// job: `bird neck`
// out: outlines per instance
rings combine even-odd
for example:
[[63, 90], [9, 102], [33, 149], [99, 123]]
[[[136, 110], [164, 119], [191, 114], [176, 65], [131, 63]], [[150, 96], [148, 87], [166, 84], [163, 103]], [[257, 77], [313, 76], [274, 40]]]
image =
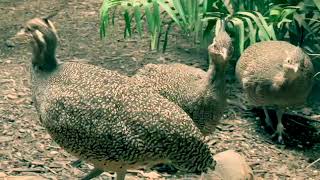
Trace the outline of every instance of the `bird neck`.
[[58, 64], [58, 62], [55, 56], [55, 47], [46, 46], [42, 44], [33, 43], [33, 49], [32, 66], [34, 70], [39, 71], [50, 72], [57, 68]]
[[225, 69], [224, 65], [218, 64], [213, 64], [211, 60], [211, 64], [209, 65], [208, 74], [209, 83], [210, 87], [214, 89], [215, 91], [222, 92], [222, 94], [225, 90], [225, 73]]

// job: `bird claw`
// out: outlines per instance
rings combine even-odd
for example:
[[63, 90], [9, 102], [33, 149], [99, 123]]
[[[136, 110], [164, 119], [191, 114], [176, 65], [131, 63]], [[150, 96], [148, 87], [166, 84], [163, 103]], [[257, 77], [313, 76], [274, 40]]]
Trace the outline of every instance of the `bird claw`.
[[283, 136], [286, 136], [286, 133], [284, 132], [284, 128], [282, 124], [278, 124], [277, 129], [272, 135], [271, 137], [273, 138], [277, 136], [278, 135], [277, 139], [279, 144], [284, 144], [284, 141]]

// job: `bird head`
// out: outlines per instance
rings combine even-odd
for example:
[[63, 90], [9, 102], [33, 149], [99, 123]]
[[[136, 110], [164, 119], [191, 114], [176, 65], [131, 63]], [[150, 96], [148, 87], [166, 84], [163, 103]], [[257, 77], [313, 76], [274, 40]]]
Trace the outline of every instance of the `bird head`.
[[51, 16], [43, 18], [35, 18], [28, 21], [27, 22], [17, 34], [12, 38], [10, 39], [17, 43], [21, 43], [30, 42], [32, 45], [34, 49], [43, 50], [47, 48], [51, 49], [55, 49], [56, 48], [58, 39], [57, 32], [53, 24], [49, 19]]
[[301, 49], [298, 47], [297, 47], [292, 51], [285, 51], [287, 58], [285, 59], [284, 60], [282, 65], [284, 69], [285, 75], [286, 73], [287, 78], [291, 79], [295, 79], [299, 74], [301, 65], [304, 61], [305, 56]]
[[14, 37], [10, 39], [13, 43], [18, 44], [30, 43], [33, 51], [33, 57], [32, 62], [34, 65], [39, 64], [45, 64], [44, 60], [49, 55], [54, 56], [57, 45], [58, 39], [57, 32], [53, 24], [49, 19], [51, 16], [43, 18], [35, 18], [28, 21], [24, 24], [22, 28]]
[[225, 21], [223, 20], [218, 21], [216, 26], [219, 25], [216, 32], [217, 32], [214, 39], [213, 38], [213, 42], [208, 48], [209, 54], [214, 64], [227, 64], [227, 63], [232, 56], [233, 54], [233, 49], [232, 40], [231, 38], [225, 30]]

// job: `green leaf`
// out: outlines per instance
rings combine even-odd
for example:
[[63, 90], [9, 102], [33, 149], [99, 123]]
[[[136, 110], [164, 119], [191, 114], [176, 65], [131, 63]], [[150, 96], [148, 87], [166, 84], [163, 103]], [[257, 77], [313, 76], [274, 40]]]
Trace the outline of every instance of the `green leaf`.
[[104, 0], [102, 5], [100, 9], [100, 38], [105, 37], [106, 35], [106, 29], [108, 29], [109, 17], [108, 12], [109, 14], [109, 9], [111, 9], [113, 7], [120, 5], [122, 3], [128, 1], [126, 0]]
[[169, 31], [170, 33], [172, 22], [174, 21], [172, 21], [167, 25], [167, 29], [165, 33], [165, 37], [163, 45], [163, 53], [164, 53], [167, 47], [168, 41]]
[[260, 19], [252, 13], [248, 12], [237, 12], [236, 15], [240, 15], [240, 17], [242, 16], [246, 16], [252, 19], [258, 27], [259, 32], [258, 30], [258, 32], [261, 34], [262, 33], [266, 35], [266, 36], [263, 37], [268, 37], [267, 40], [270, 40], [270, 36], [269, 36], [267, 31], [264, 27], [260, 21]]
[[268, 34], [270, 39], [277, 40], [273, 27], [274, 26], [268, 26], [268, 25], [265, 19], [261, 14], [261, 13], [255, 11], [255, 13], [258, 17], [260, 20], [262, 25]]
[[142, 36], [142, 26], [141, 19], [142, 15], [140, 7], [137, 5], [134, 7], [134, 14], [137, 30], [140, 37]]
[[124, 37], [126, 38], [128, 34], [130, 38], [132, 34], [131, 31], [131, 24], [130, 17], [128, 9], [125, 9], [124, 15], [125, 23], [125, 28]]
[[230, 20], [234, 25], [234, 26], [236, 29], [237, 36], [236, 37], [238, 45], [240, 55], [244, 50], [245, 38], [244, 25], [243, 21], [239, 18], [235, 17]]
[[313, 0], [313, 1], [320, 12], [320, 1], [318, 0]]
[[256, 44], [256, 35], [257, 31], [252, 22], [250, 19], [251, 18], [245, 17], [241, 17], [241, 19], [244, 19], [247, 25], [249, 32], [248, 31], [248, 36], [250, 41], [250, 45], [254, 44], [255, 42]]
[[148, 29], [150, 33], [153, 33], [154, 26], [154, 22], [153, 15], [152, 15], [150, 6], [152, 5], [149, 4], [147, 4], [144, 6], [147, 24]]
[[174, 0], [172, 1], [174, 6], [174, 7], [177, 11], [184, 24], [188, 24], [187, 21], [185, 12], [182, 6], [181, 0]]
[[282, 9], [281, 11], [281, 9], [277, 9], [273, 8], [275, 9], [271, 9], [269, 15], [272, 16], [279, 17], [281, 14]]
[[160, 11], [159, 5], [156, 0], [154, 0], [153, 3], [153, 12], [154, 24], [154, 28], [160, 29], [161, 27]]
[[163, 0], [159, 0], [157, 1], [159, 4], [167, 13], [176, 23], [179, 27], [180, 25], [180, 28], [185, 29], [185, 26], [181, 22], [177, 16], [174, 10], [172, 10], [170, 5], [164, 2], [166, 1]]

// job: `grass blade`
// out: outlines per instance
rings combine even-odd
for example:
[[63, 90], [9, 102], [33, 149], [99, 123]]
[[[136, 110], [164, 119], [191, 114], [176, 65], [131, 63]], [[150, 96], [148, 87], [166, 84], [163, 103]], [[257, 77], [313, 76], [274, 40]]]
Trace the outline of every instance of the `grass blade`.
[[245, 17], [241, 17], [241, 19], [242, 19], [246, 22], [249, 32], [248, 31], [249, 42], [250, 40], [250, 45], [254, 44], [255, 42], [256, 44], [256, 35], [257, 31], [252, 22], [250, 19], [251, 18]]
[[137, 4], [134, 8], [134, 16], [135, 20], [138, 33], [141, 38], [142, 35], [142, 27], [141, 18], [142, 16], [141, 9]]
[[130, 19], [129, 10], [127, 9], [126, 8], [124, 14], [125, 24], [125, 28], [124, 35], [125, 39], [127, 36], [127, 34], [130, 38], [132, 34], [131, 31], [131, 23]]
[[[265, 34], [262, 36], [265, 37], [262, 39], [268, 40], [270, 40], [270, 36], [269, 36], [267, 31], [261, 23], [259, 19], [260, 18], [258, 18], [253, 14], [249, 12], [237, 12], [236, 15], [245, 16], [251, 18], [255, 23], [258, 27], [259, 31], [257, 32], [259, 32], [259, 36], [262, 35], [261, 33]], [[268, 38], [266, 39], [265, 39], [266, 36]]]
[[234, 26], [236, 29], [237, 36], [236, 36], [238, 44], [237, 44], [240, 55], [244, 50], [245, 38], [244, 40], [245, 35], [244, 28], [244, 24], [242, 20], [239, 18], [235, 17], [230, 20], [234, 25]]

